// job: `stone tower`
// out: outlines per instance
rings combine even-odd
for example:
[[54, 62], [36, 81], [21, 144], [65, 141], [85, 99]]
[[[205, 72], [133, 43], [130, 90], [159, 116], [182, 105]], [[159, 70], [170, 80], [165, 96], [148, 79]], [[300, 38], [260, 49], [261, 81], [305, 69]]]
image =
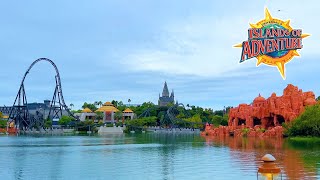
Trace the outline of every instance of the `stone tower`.
[[159, 97], [158, 104], [160, 106], [166, 106], [170, 103], [174, 104], [174, 94], [173, 89], [170, 96], [169, 93], [168, 87], [166, 82], [165, 81], [162, 93], [162, 95], [161, 97], [159, 93]]

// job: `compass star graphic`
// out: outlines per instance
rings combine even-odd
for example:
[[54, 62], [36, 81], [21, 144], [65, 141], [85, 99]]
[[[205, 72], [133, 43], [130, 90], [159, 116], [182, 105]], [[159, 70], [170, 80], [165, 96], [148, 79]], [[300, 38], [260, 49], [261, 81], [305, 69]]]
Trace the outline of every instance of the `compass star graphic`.
[[[296, 49], [292, 50], [282, 50], [266, 54], [260, 54], [256, 56], [257, 60], [257, 64], [255, 65], [259, 66], [260, 64], [264, 64], [269, 66], [273, 66], [277, 67], [283, 79], [285, 79], [285, 64], [289, 62], [296, 56], [300, 56]], [[259, 29], [259, 28], [264, 30], [269, 28], [270, 29], [274, 28], [288, 30], [290, 33], [293, 29], [290, 25], [290, 20], [284, 21], [272, 17], [268, 9], [266, 7], [265, 12], [265, 19], [264, 19], [254, 24], [249, 23], [251, 28]], [[309, 34], [301, 34], [301, 38], [304, 38], [310, 36]], [[236, 47], [242, 48], [242, 43], [235, 45], [233, 46]], [[242, 62], [244, 61], [240, 61], [240, 63]]]

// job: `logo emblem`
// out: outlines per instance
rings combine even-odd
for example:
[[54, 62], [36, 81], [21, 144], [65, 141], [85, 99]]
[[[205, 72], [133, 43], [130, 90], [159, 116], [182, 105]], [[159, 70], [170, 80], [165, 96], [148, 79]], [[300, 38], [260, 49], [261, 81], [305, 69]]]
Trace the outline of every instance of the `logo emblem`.
[[290, 25], [290, 20], [284, 21], [272, 17], [267, 9], [265, 9], [265, 19], [260, 21], [255, 24], [250, 23], [250, 27], [248, 31], [248, 40], [234, 46], [242, 48], [242, 52], [240, 62], [241, 63], [251, 58], [256, 57], [257, 59], [257, 67], [262, 63], [269, 66], [273, 66], [277, 67], [283, 79], [285, 79], [285, 64], [291, 61], [295, 56], [299, 56], [298, 49], [302, 49], [302, 39], [309, 36], [308, 34], [302, 34], [302, 29], [293, 29]]

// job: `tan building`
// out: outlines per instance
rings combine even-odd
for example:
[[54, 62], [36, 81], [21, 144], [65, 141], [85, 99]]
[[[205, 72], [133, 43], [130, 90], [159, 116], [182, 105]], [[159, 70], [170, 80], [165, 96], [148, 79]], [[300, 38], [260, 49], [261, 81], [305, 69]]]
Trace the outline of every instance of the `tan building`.
[[86, 109], [83, 109], [81, 113], [75, 113], [75, 116], [79, 118], [80, 121], [85, 121], [87, 119], [91, 120], [95, 120], [95, 116], [97, 115], [88, 108], [84, 108]]
[[128, 119], [132, 120], [134, 117], [134, 113], [130, 108], [126, 108], [123, 112], [122, 117], [123, 115], [123, 120], [127, 120]]
[[102, 106], [97, 110], [95, 111], [98, 112], [102, 112], [104, 115], [103, 122], [106, 123], [104, 122], [109, 122], [114, 123], [115, 117], [114, 118], [115, 113], [119, 111], [112, 103], [108, 102], [107, 102], [102, 105], [104, 106]]

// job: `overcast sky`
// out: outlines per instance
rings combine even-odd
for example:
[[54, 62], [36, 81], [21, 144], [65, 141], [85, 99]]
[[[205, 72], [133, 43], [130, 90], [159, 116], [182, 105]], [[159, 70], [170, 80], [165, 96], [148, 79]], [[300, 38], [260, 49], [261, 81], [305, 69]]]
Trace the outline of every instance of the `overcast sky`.
[[[65, 100], [68, 104], [73, 103], [77, 109], [85, 102], [120, 100], [126, 102], [129, 97], [135, 105], [149, 100], [157, 104], [158, 96], [162, 91], [164, 80], [168, 83], [169, 90], [174, 89], [176, 99], [182, 103], [218, 109], [229, 105], [234, 106], [240, 103], [250, 103], [259, 93], [268, 98], [273, 91], [280, 95], [287, 84], [292, 83], [305, 91], [313, 90], [317, 96], [320, 95], [319, 80], [320, 50], [320, 40], [318, 19], [320, 16], [319, 1], [313, 0], [303, 2], [288, 0], [278, 1], [274, 0], [210, 1], [160, 0], [156, 1], [144, 0], [108, 0], [58, 0], [52, 1], [34, 0], [22, 1], [8, 0], [0, 2], [0, 56], [1, 62], [0, 105], [12, 105], [24, 73], [31, 63], [38, 58], [45, 57], [53, 60], [59, 68]], [[277, 68], [263, 65], [256, 67], [256, 58], [239, 65], [241, 49], [231, 47], [246, 40], [249, 23], [255, 23], [264, 18], [264, 7], [268, 7], [272, 16], [285, 20], [290, 19], [292, 28], [302, 28], [304, 32], [312, 35], [303, 40], [303, 49], [298, 51], [302, 57], [296, 58], [286, 65], [286, 80], [282, 79]], [[28, 101], [33, 102], [51, 99], [54, 89], [54, 70], [48, 63], [40, 62], [28, 75], [25, 84]]]

